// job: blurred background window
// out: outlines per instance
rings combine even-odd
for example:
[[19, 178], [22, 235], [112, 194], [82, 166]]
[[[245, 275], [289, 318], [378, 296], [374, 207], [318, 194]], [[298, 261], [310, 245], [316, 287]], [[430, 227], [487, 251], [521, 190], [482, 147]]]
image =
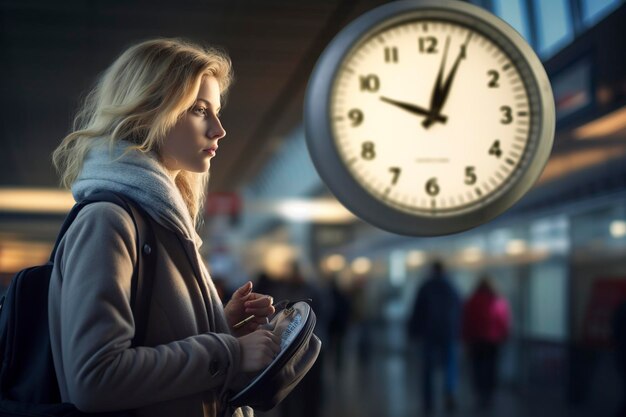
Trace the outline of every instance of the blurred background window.
[[523, 0], [494, 0], [493, 5], [494, 13], [511, 25], [515, 30], [521, 34], [528, 43], [532, 44], [532, 40], [527, 11]]
[[581, 0], [582, 6], [582, 15], [583, 21], [585, 25], [590, 26], [596, 23], [616, 8], [618, 7], [621, 2], [620, 0]]
[[538, 44], [536, 50], [544, 57], [551, 55], [566, 44], [573, 40], [574, 36], [573, 25], [568, 0], [552, 0], [548, 1], [542, 0], [534, 0], [534, 9], [537, 27], [537, 38]]

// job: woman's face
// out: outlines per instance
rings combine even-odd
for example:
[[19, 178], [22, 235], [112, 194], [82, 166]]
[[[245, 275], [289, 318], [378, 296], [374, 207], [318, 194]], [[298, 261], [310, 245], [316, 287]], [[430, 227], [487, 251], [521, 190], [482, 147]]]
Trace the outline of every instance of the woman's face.
[[215, 156], [218, 146], [218, 142], [226, 133], [222, 126], [218, 116], [221, 107], [220, 98], [220, 90], [216, 77], [204, 76], [194, 103], [169, 132], [165, 138], [160, 151], [161, 158], [166, 168], [175, 175], [181, 170], [200, 173], [209, 171], [211, 157]]

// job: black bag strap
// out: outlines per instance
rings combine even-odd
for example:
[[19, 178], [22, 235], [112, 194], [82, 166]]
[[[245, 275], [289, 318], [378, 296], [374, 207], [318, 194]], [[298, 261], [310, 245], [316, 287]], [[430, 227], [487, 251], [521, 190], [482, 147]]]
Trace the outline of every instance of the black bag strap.
[[54, 248], [51, 254], [49, 262], [53, 262], [59, 243], [81, 210], [90, 203], [99, 202], [110, 202], [123, 208], [130, 214], [134, 224], [137, 236], [137, 263], [134, 268], [131, 283], [131, 298], [130, 302], [135, 324], [135, 334], [131, 342], [131, 346], [138, 346], [145, 342], [150, 307], [149, 296], [152, 292], [154, 274], [156, 267], [156, 238], [151, 223], [150, 216], [138, 205], [127, 197], [108, 191], [100, 191], [89, 196], [75, 205], [67, 216], [58, 235]]

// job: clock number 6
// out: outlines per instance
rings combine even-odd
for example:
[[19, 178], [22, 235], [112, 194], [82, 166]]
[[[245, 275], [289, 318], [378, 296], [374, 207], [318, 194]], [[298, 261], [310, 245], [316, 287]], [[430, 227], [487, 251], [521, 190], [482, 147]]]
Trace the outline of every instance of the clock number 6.
[[440, 190], [440, 189], [437, 183], [437, 179], [436, 177], [428, 180], [425, 188], [427, 193], [431, 196], [435, 196], [439, 194]]

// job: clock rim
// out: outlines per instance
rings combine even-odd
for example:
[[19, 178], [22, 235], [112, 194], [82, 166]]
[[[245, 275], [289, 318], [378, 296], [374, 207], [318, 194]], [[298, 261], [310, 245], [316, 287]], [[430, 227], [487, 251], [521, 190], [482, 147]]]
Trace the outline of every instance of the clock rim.
[[[318, 60], [307, 87], [304, 110], [305, 136], [311, 158], [321, 178], [340, 202], [356, 215], [374, 226], [399, 234], [415, 236], [437, 236], [460, 232], [485, 223], [503, 213], [525, 195], [538, 179], [549, 157], [553, 143], [555, 123], [554, 104], [550, 85], [545, 69], [532, 49], [512, 27], [494, 15], [474, 5], [450, 0], [403, 0], [378, 7], [361, 16], [344, 28], [329, 44]], [[529, 72], [530, 80], [533, 84], [537, 94], [539, 111], [535, 116], [540, 119], [534, 150], [525, 151], [526, 166], [516, 167], [520, 172], [512, 183], [501, 192], [465, 211], [430, 215], [411, 213], [391, 206], [382, 202], [355, 179], [344, 163], [336, 146], [333, 134], [330, 110], [330, 101], [337, 75], [345, 59], [355, 46], [379, 32], [381, 27], [387, 27], [403, 20], [414, 20], [417, 15], [434, 17], [451, 11], [459, 20], [468, 19], [480, 23], [480, 27], [467, 26], [496, 42], [480, 28], [486, 26], [490, 31], [504, 35], [506, 43], [519, 53]], [[529, 106], [533, 97], [529, 93]]]

